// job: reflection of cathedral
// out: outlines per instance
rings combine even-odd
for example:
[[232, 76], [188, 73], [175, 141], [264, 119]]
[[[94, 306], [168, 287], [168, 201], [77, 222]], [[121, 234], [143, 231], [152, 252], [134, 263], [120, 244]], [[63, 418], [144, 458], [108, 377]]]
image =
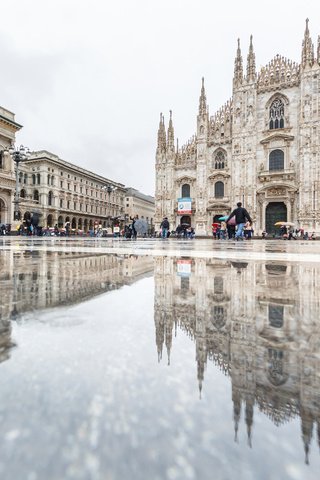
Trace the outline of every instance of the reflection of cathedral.
[[207, 362], [212, 360], [231, 380], [235, 433], [237, 437], [240, 416], [244, 415], [247, 427], [248, 441], [251, 445], [254, 406], [263, 412], [278, 426], [299, 415], [301, 419], [302, 436], [307, 460], [313, 431], [317, 429], [318, 440], [320, 444], [320, 329], [317, 323], [320, 309], [319, 288], [320, 270], [308, 264], [251, 263], [202, 259], [192, 259], [157, 258], [155, 262], [155, 320], [158, 355], [160, 360], [164, 348], [167, 349], [169, 362], [173, 331], [179, 327], [195, 342], [199, 388], [201, 392]]
[[1, 293], [0, 316], [0, 362], [8, 359], [12, 345], [11, 334], [11, 320], [16, 319], [19, 314], [28, 311], [78, 303], [97, 295], [128, 285], [145, 276], [153, 271], [153, 261], [150, 257], [129, 255], [124, 256], [108, 255], [87, 255], [75, 253], [50, 252], [24, 251], [15, 252], [11, 251], [0, 253], [0, 287]]

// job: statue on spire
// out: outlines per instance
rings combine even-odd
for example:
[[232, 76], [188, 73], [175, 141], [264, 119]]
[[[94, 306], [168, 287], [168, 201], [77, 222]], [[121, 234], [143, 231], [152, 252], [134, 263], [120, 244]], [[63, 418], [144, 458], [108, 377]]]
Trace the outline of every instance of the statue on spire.
[[202, 77], [202, 81], [201, 94], [199, 100], [199, 116], [205, 116], [207, 113], [207, 108], [205, 91], [204, 82], [204, 77]]
[[302, 51], [301, 64], [302, 68], [311, 67], [313, 66], [314, 62], [314, 46], [311, 39], [309, 31], [309, 20], [307, 17], [306, 21], [306, 25], [303, 42], [302, 43]]
[[172, 112], [170, 109], [170, 116], [168, 129], [167, 134], [167, 145], [168, 151], [170, 151], [174, 152], [174, 147], [175, 149], [174, 142], [174, 131], [172, 119]]
[[253, 37], [251, 34], [250, 38], [250, 42], [249, 51], [247, 58], [247, 74], [246, 79], [248, 82], [257, 80], [256, 79], [256, 73], [255, 54], [253, 48]]
[[158, 131], [157, 151], [157, 153], [161, 153], [166, 151], [166, 134], [164, 122], [164, 117], [162, 113], [160, 113], [160, 119]]
[[243, 61], [241, 53], [240, 44], [240, 39], [238, 39], [238, 45], [237, 52], [235, 60], [234, 73], [234, 77], [233, 82], [235, 87], [241, 85], [243, 82]]

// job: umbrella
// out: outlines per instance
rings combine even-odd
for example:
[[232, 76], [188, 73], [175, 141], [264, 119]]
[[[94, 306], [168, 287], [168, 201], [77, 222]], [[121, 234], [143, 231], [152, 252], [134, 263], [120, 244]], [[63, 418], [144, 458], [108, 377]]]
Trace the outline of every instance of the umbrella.
[[[234, 215], [227, 223], [230, 225], [234, 225], [236, 224], [235, 217]], [[230, 216], [226, 215], [221, 217], [218, 219], [221, 221], [226, 221], [229, 217]]]
[[277, 226], [294, 226], [295, 224], [291, 222], [281, 221], [276, 222], [274, 225]]
[[236, 225], [236, 220], [234, 215], [227, 223], [229, 225]]
[[143, 234], [147, 233], [148, 229], [148, 223], [143, 219], [137, 219], [134, 223], [134, 229], [135, 229], [137, 233]]

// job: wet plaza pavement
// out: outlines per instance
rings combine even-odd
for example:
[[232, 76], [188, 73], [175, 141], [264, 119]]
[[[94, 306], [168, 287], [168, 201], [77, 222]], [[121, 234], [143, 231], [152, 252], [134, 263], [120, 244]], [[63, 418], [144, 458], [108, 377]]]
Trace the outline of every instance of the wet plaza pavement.
[[135, 242], [109, 239], [88, 239], [0, 237], [0, 419], [0, 479], [5, 480], [152, 480], [315, 479], [319, 477], [320, 457], [320, 242], [270, 240], [245, 242], [202, 240], [189, 241], [150, 239]]

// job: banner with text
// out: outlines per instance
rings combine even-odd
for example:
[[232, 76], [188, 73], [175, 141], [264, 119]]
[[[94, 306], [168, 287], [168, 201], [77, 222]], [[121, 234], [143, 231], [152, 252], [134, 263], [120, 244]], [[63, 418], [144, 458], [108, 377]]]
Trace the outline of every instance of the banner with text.
[[186, 198], [179, 198], [178, 201], [178, 214], [184, 215], [185, 214], [190, 214], [192, 213], [192, 209], [191, 202], [192, 204], [191, 198], [184, 197]]

